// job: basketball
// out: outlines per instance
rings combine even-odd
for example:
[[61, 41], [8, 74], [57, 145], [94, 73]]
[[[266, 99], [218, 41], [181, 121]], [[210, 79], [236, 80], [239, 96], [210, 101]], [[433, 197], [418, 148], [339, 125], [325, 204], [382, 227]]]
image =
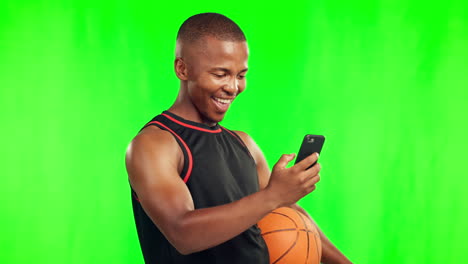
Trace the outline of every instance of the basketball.
[[317, 228], [308, 217], [296, 210], [288, 207], [281, 207], [271, 212], [258, 222], [258, 225], [261, 230], [261, 234], [267, 245], [270, 257], [270, 264], [320, 264], [322, 250], [321, 246], [321, 242]]

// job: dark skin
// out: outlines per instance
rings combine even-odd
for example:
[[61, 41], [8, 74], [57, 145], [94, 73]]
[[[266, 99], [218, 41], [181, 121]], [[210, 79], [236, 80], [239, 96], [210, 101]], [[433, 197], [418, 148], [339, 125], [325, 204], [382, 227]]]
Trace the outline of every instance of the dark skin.
[[[351, 263], [331, 242], [325, 235], [318, 227], [311, 217], [305, 210], [295, 203], [289, 206], [301, 212], [305, 215], [309, 217], [313, 224], [316, 226], [320, 236], [322, 244], [322, 255], [321, 262], [328, 264], [334, 264]], [[262, 152], [253, 140], [245, 133], [240, 131], [236, 131], [237, 134], [239, 134], [248, 147], [252, 154], [256, 162], [257, 166], [257, 173], [258, 171], [260, 189], [266, 188], [269, 183], [271, 173], [268, 165], [264, 156]]]
[[[234, 202], [210, 208], [195, 209], [191, 194], [180, 176], [184, 162], [183, 154], [177, 142], [171, 134], [154, 126], [148, 126], [133, 139], [127, 150], [126, 163], [130, 182], [147, 214], [175, 248], [182, 254], [188, 254], [204, 250], [220, 244], [238, 235], [256, 223], [274, 209], [285, 206], [290, 206], [308, 214], [295, 203], [314, 189], [319, 179], [320, 164], [318, 163], [309, 169], [305, 170], [318, 159], [318, 154], [313, 154], [292, 167], [286, 168], [287, 164], [294, 159], [294, 155], [282, 155], [271, 172], [261, 151], [252, 139], [245, 133], [237, 131], [251, 152], [255, 160], [259, 177], [260, 191]], [[179, 95], [169, 111], [191, 121], [202, 123], [212, 126], [221, 121], [233, 100], [246, 88], [245, 75], [247, 71], [248, 48], [246, 42], [224, 41], [207, 36], [200, 41], [188, 44], [178, 41], [176, 49], [175, 72], [180, 81]], [[320, 231], [323, 249], [322, 256], [322, 263], [351, 263]]]

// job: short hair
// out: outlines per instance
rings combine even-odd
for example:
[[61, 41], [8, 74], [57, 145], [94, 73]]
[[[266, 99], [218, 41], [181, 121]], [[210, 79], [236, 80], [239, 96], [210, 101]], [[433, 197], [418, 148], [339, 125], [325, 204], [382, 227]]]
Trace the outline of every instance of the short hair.
[[195, 42], [206, 36], [211, 36], [217, 39], [227, 41], [246, 41], [244, 33], [236, 23], [224, 15], [216, 13], [200, 13], [202, 14], [197, 14], [190, 17], [185, 21], [183, 23], [179, 29], [177, 36], [177, 39], [187, 43]]

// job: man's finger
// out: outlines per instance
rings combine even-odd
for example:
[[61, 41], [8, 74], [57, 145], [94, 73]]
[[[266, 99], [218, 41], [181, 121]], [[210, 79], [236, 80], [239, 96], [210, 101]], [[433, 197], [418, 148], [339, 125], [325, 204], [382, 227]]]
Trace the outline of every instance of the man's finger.
[[319, 154], [316, 152], [305, 158], [301, 161], [295, 165], [298, 169], [303, 170], [305, 170], [314, 163], [318, 160]]
[[278, 161], [274, 166], [274, 168], [278, 169], [285, 168], [289, 162], [293, 160], [295, 156], [295, 154], [283, 154]]
[[318, 174], [320, 172], [321, 168], [321, 167], [320, 163], [317, 163], [305, 171], [306, 175], [310, 176], [314, 176]]
[[316, 176], [309, 178], [307, 182], [306, 181], [306, 186], [309, 187], [313, 186], [314, 185], [320, 181], [320, 175], [316, 175]]

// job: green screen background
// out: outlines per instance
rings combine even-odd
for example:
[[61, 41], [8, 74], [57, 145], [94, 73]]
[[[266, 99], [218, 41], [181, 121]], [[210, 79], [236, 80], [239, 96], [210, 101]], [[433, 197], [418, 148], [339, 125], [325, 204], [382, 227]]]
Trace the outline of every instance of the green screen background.
[[0, 4], [0, 112], [1, 128], [0, 263], [142, 263], [131, 207], [129, 188], [124, 163], [126, 146], [143, 124], [172, 104], [178, 91], [178, 81], [173, 72], [174, 46], [177, 29], [188, 16], [202, 12], [220, 12], [234, 19], [246, 33], [251, 53], [247, 89], [232, 106], [222, 125], [249, 133], [263, 150], [271, 167], [282, 153], [297, 152], [304, 133], [325, 134], [326, 142], [320, 160], [323, 168], [317, 190], [300, 202], [334, 243], [355, 263], [462, 263], [468, 250], [466, 220], [467, 208], [468, 56], [468, 4], [464, 1], [311, 1], [261, 2], [252, 1], [218, 2], [175, 1], [165, 4], [155, 1], [25, 1], [3, 0]]

